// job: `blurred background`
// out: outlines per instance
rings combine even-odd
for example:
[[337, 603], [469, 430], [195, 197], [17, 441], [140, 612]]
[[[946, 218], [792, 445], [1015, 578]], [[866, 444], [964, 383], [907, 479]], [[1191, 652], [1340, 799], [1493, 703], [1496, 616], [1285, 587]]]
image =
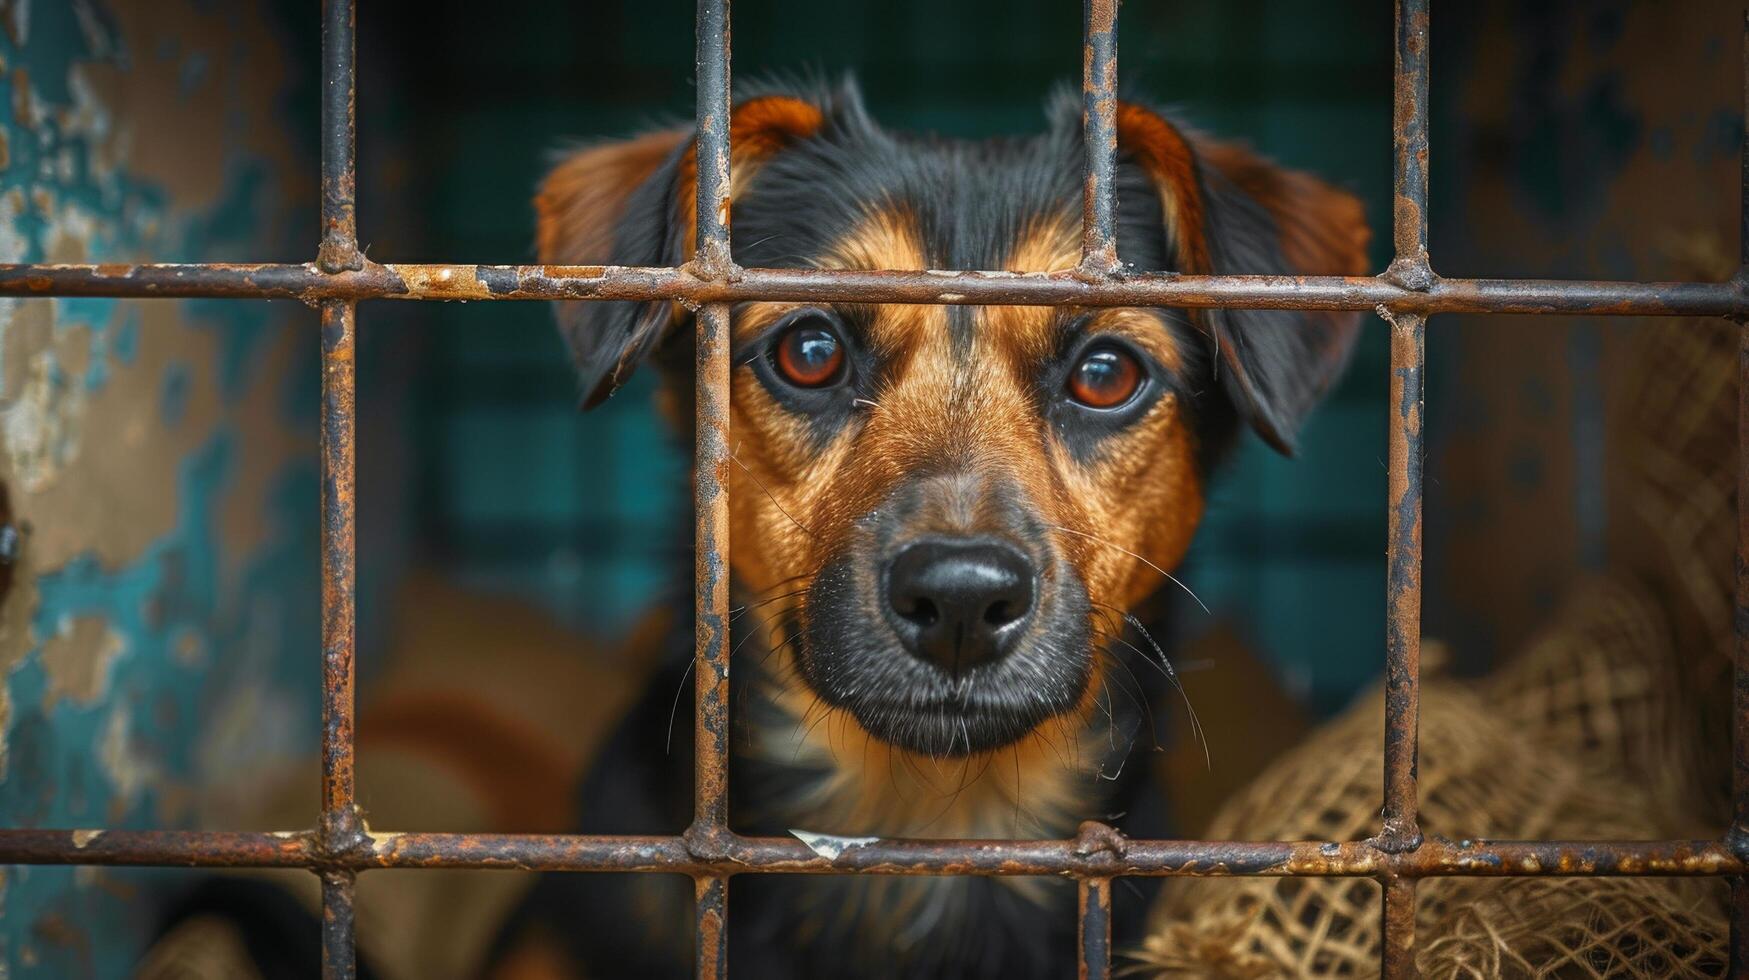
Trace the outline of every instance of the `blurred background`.
[[[0, 489], [25, 541], [0, 605], [0, 826], [303, 828], [314, 814], [318, 655], [315, 313], [290, 302], [0, 300]], [[687, 452], [654, 414], [649, 376], [587, 417], [545, 305], [380, 303], [362, 307], [359, 375], [359, 663], [364, 691], [362, 802], [380, 827], [521, 829], [535, 811], [562, 827], [564, 806], [525, 788], [483, 786], [443, 743], [459, 688], [527, 725], [500, 733], [530, 761], [505, 777], [571, 771], [638, 679], [634, 651], [649, 609], [687, 610]], [[1431, 254], [1442, 275], [1592, 278], [1720, 278], [1733, 272], [1741, 110], [1738, 5], [1724, 2], [1484, 2], [1434, 11]], [[0, 261], [305, 261], [314, 253], [318, 20], [314, 6], [281, 0], [3, 0], [0, 30]], [[531, 262], [533, 188], [559, 148], [687, 118], [693, 106], [690, 3], [377, 2], [359, 12], [359, 227], [377, 262]], [[1383, 648], [1386, 336], [1373, 320], [1344, 382], [1315, 417], [1294, 461], [1249, 440], [1213, 490], [1211, 510], [1181, 577], [1214, 612], [1171, 598], [1183, 631], [1175, 657], [1210, 735], [1213, 772], [1196, 752], [1173, 757], [1187, 831], [1265, 761], [1376, 680]], [[1480, 673], [1532, 636], [1574, 578], [1636, 546], [1622, 535], [1609, 430], [1638, 321], [1448, 317], [1429, 327], [1426, 628], [1457, 673]], [[1389, 256], [1391, 22], [1378, 3], [1130, 0], [1118, 44], [1124, 88], [1179, 107], [1182, 118], [1348, 188], [1367, 201], [1378, 269]], [[734, 77], [855, 72], [876, 118], [889, 125], [972, 137], [1037, 130], [1045, 95], [1080, 76], [1081, 4], [1056, 0], [735, 2]], [[19, 977], [118, 975], [140, 952], [178, 881], [172, 873], [9, 867], [0, 878], [0, 972]], [[597, 694], [600, 710], [578, 712], [572, 691]], [[402, 879], [367, 875], [364, 895]]]

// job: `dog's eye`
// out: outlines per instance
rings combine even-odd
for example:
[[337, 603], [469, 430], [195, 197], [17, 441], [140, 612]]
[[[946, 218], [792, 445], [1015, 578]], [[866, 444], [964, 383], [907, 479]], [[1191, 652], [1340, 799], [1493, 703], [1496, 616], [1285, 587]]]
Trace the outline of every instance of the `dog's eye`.
[[1110, 409], [1118, 407], [1130, 400], [1140, 387], [1144, 376], [1141, 366], [1133, 355], [1120, 348], [1112, 346], [1100, 346], [1092, 349], [1082, 356], [1069, 374], [1067, 387], [1070, 397], [1080, 404], [1097, 409]]
[[776, 344], [773, 359], [779, 373], [785, 381], [798, 387], [817, 388], [831, 384], [842, 376], [845, 361], [844, 346], [830, 321], [822, 315], [806, 315], [789, 326]]

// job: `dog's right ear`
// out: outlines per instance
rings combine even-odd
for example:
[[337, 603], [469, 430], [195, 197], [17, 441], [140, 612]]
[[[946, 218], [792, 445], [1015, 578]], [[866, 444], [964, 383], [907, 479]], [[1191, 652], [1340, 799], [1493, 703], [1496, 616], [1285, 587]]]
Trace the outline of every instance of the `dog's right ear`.
[[[536, 196], [538, 259], [544, 264], [656, 266], [681, 264], [677, 254], [670, 254], [671, 194], [682, 156], [691, 145], [691, 130], [675, 129], [585, 148], [568, 156], [545, 177]], [[584, 408], [594, 407], [614, 392], [633, 365], [667, 329], [667, 304], [606, 301], [556, 303], [557, 318], [581, 378]]]
[[[544, 179], [535, 200], [539, 260], [545, 264], [679, 267], [693, 256], [696, 223], [696, 151], [691, 129], [674, 129], [581, 149], [561, 161]], [[585, 409], [600, 404], [627, 380], [637, 363], [687, 318], [683, 307], [673, 302], [575, 301], [557, 304], [560, 326], [578, 370]], [[731, 112], [730, 137], [733, 192], [742, 187], [757, 164], [795, 140], [814, 136], [824, 122], [821, 108], [794, 96], [770, 95], [744, 101]]]

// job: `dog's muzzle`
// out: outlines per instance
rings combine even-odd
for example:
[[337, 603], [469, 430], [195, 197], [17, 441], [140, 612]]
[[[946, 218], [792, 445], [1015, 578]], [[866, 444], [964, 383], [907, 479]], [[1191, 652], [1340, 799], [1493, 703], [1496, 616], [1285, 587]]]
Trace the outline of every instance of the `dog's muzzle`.
[[908, 480], [860, 522], [808, 588], [801, 621], [799, 660], [802, 676], [824, 701], [849, 711], [873, 736], [896, 746], [936, 756], [961, 756], [997, 749], [1020, 740], [1047, 719], [1075, 708], [1091, 679], [1093, 658], [1088, 599], [1079, 577], [1056, 552], [1042, 523], [1026, 508], [1017, 488], [956, 476]]

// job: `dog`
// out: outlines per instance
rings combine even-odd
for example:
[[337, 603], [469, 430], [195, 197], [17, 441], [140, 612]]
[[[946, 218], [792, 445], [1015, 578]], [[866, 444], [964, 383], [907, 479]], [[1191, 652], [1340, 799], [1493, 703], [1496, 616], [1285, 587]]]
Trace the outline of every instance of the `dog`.
[[[1170, 662], [1136, 615], [1187, 552], [1215, 469], [1246, 429], [1289, 455], [1301, 422], [1342, 371], [1359, 328], [1356, 314], [1300, 311], [945, 306], [747, 301], [732, 308], [729, 467], [733, 595], [731, 822], [739, 833], [957, 838], [1072, 837], [1083, 819], [1108, 820], [1133, 836], [1160, 836], [1168, 826], [1146, 764], [1125, 765], [1172, 679]], [[1072, 270], [1080, 261], [1083, 145], [1078, 101], [1059, 96], [1042, 135], [975, 142], [893, 132], [876, 123], [851, 83], [765, 87], [739, 99], [731, 112], [732, 258], [742, 268]], [[734, 975], [763, 977], [1061, 977], [1074, 964], [1074, 884], [1059, 879], [739, 876], [732, 879], [728, 958]], [[1337, 188], [1191, 130], [1147, 103], [1119, 101], [1114, 183], [1118, 250], [1128, 272], [1364, 275], [1369, 232], [1359, 200]], [[681, 267], [693, 257], [697, 152], [689, 127], [578, 149], [549, 172], [535, 199], [543, 263]], [[589, 976], [685, 976], [692, 967], [692, 885], [676, 875], [549, 875], [538, 884], [499, 942], [501, 963], [577, 961]], [[680, 833], [692, 817], [687, 629], [581, 790], [585, 833]], [[665, 410], [690, 431], [693, 314], [678, 302], [559, 303], [558, 316], [589, 408], [605, 402], [644, 361], [662, 371]], [[1120, 922], [1143, 903], [1119, 901]]]

